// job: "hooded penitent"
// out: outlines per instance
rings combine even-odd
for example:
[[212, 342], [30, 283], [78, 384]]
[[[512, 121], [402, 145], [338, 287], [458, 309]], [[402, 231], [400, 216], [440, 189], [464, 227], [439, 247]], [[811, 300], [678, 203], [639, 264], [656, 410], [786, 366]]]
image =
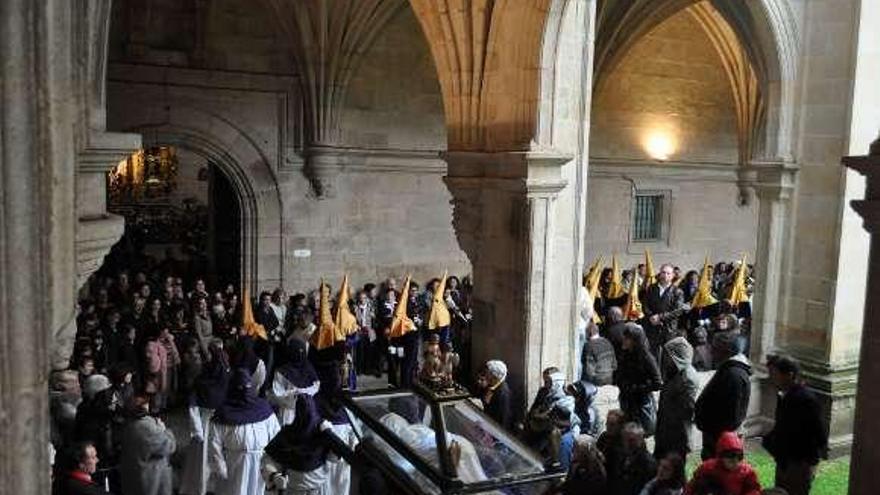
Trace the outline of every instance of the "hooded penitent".
[[428, 329], [433, 330], [449, 326], [451, 319], [449, 311], [444, 298], [445, 287], [446, 287], [447, 274], [445, 273], [435, 289], [433, 295], [433, 300], [430, 313], [428, 320]]
[[304, 394], [296, 401], [296, 409], [294, 422], [284, 427], [266, 447], [265, 452], [285, 468], [300, 472], [307, 472], [315, 470], [325, 462], [329, 451], [326, 442], [321, 441], [320, 430], [321, 418], [315, 398]]
[[311, 386], [318, 380], [318, 376], [312, 364], [308, 359], [307, 344], [299, 339], [294, 338], [289, 340], [288, 345], [288, 362], [277, 370], [293, 385], [298, 388], [307, 388]]
[[265, 328], [255, 320], [253, 313], [252, 306], [248, 290], [244, 289], [242, 298], [243, 306], [242, 327], [247, 335], [253, 338], [259, 338], [267, 341], [267, 334]]
[[357, 332], [358, 328], [356, 317], [351, 312], [349, 305], [350, 301], [350, 292], [348, 276], [345, 275], [338, 294], [333, 319], [335, 327], [345, 336], [349, 336]]
[[240, 368], [234, 371], [229, 387], [227, 400], [216, 410], [214, 420], [219, 423], [230, 425], [239, 425], [256, 423], [264, 420], [275, 413], [267, 401], [257, 396], [257, 391], [253, 385], [250, 374], [247, 370]]
[[402, 301], [398, 303], [395, 308], [389, 334], [389, 338], [396, 338], [400, 337], [416, 329], [415, 324], [407, 314], [407, 310], [406, 295], [409, 294], [411, 282], [411, 275], [407, 275], [401, 294]]

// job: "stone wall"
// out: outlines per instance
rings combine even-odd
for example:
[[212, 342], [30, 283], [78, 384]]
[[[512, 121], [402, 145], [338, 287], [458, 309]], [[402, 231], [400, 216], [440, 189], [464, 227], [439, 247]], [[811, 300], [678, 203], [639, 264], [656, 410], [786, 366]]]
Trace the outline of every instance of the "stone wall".
[[[736, 123], [730, 84], [718, 54], [702, 28], [687, 11], [682, 11], [665, 21], [638, 41], [594, 92], [590, 148], [589, 200], [586, 239], [587, 262], [599, 255], [605, 255], [607, 263], [615, 252], [625, 269], [643, 261], [645, 247], [652, 249], [655, 263], [670, 262], [685, 269], [698, 268], [708, 254], [710, 260], [732, 260], [746, 254], [753, 261], [756, 245], [757, 211], [756, 204], [742, 205], [736, 175], [737, 152]], [[631, 241], [633, 190], [665, 194], [664, 230], [662, 242], [640, 243]], [[666, 134], [676, 147], [666, 163], [652, 160], [645, 148], [646, 140], [654, 133]]]
[[[171, 139], [185, 149], [201, 153], [219, 164], [254, 206], [244, 208], [243, 242], [253, 244], [252, 250], [245, 249], [245, 279], [254, 290], [282, 285], [289, 291], [310, 290], [325, 276], [334, 286], [346, 271], [355, 286], [412, 271], [415, 279], [421, 283], [447, 269], [453, 274], [466, 275], [471, 267], [456, 240], [451, 223], [450, 196], [442, 180], [447, 168], [438, 154], [446, 144], [440, 93], [429, 52], [415, 18], [405, 8], [387, 25], [358, 66], [341, 113], [342, 142], [336, 148], [308, 151], [321, 166], [322, 181], [328, 186], [325, 194], [317, 197], [303, 171], [302, 108], [296, 77], [275, 69], [283, 46], [265, 50], [265, 35], [258, 34], [259, 8], [247, 13], [236, 11], [235, 2], [221, 2], [211, 8], [202, 59], [186, 59], [187, 67], [156, 66], [122, 61], [110, 66], [108, 120], [111, 128], [143, 133], [148, 143]], [[224, 48], [229, 41], [210, 33], [224, 24], [233, 11], [252, 20], [240, 20], [231, 35], [237, 46]], [[249, 66], [236, 62], [243, 53], [251, 61]], [[227, 57], [214, 57], [215, 52], [227, 52]], [[120, 51], [119, 56], [143, 60]]]
[[[708, 255], [710, 262], [739, 259], [743, 253], [747, 254], [749, 262], [753, 262], [756, 248], [757, 208], [755, 204], [741, 205], [735, 171], [728, 165], [712, 167], [669, 163], [657, 165], [652, 163], [594, 161], [591, 165], [587, 241], [587, 261], [603, 254], [609, 266], [612, 254], [617, 254], [623, 269], [631, 269], [635, 264], [644, 262], [644, 249], [650, 248], [657, 269], [660, 263], [668, 262], [680, 266], [682, 270], [699, 269]], [[633, 187], [637, 190], [667, 195], [664, 201], [664, 241], [649, 243], [632, 241], [633, 205]]]
[[703, 29], [687, 11], [682, 11], [661, 24], [637, 42], [595, 91], [593, 98], [590, 157], [641, 159], [649, 158], [643, 146], [652, 133], [668, 134], [676, 147], [670, 159], [681, 161], [736, 164], [737, 158], [736, 123], [731, 88], [719, 56]]

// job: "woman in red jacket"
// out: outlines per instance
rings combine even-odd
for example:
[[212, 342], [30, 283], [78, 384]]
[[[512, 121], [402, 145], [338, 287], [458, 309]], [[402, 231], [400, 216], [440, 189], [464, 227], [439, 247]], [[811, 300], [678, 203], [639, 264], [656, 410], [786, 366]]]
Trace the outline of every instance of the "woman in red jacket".
[[733, 432], [725, 432], [720, 435], [716, 449], [716, 456], [703, 462], [686, 488], [684, 495], [760, 495], [761, 487], [754, 470], [743, 458], [744, 450], [742, 440]]

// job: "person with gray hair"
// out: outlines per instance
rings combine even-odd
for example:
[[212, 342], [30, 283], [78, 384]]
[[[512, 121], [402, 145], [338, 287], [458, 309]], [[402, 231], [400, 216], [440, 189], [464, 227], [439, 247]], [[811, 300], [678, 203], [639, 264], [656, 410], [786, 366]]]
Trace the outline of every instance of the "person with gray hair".
[[704, 460], [713, 457], [718, 439], [724, 431], [737, 431], [745, 419], [750, 399], [751, 386], [750, 377], [752, 370], [750, 362], [739, 350], [737, 332], [721, 332], [714, 336], [712, 344], [713, 361], [719, 364], [718, 369], [702, 391], [695, 405], [695, 423], [703, 433], [703, 446], [701, 455]]
[[510, 390], [506, 382], [507, 370], [506, 364], [499, 360], [487, 361], [477, 378], [478, 394], [481, 400], [485, 412], [493, 419], [506, 429], [511, 431], [513, 418], [511, 408]]
[[623, 310], [618, 306], [612, 306], [607, 309], [605, 330], [603, 336], [610, 341], [614, 348], [615, 352], [616, 360], [620, 362], [623, 343], [623, 338], [624, 330], [629, 323], [624, 318]]

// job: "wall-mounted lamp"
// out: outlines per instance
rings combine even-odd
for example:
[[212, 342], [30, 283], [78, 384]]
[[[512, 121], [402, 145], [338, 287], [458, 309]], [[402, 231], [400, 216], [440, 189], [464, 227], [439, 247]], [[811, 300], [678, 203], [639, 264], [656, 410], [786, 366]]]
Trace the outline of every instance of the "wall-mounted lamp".
[[659, 161], [667, 161], [676, 149], [676, 143], [674, 138], [670, 133], [663, 131], [652, 131], [645, 137], [644, 144], [644, 148], [648, 155], [652, 158]]

